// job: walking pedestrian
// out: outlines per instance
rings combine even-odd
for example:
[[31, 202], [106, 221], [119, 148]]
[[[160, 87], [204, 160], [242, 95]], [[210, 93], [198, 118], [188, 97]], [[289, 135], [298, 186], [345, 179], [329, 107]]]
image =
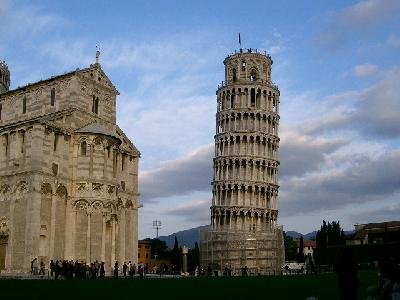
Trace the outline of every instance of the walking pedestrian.
[[119, 270], [118, 261], [116, 261], [114, 267], [114, 279], [118, 279], [118, 274]]

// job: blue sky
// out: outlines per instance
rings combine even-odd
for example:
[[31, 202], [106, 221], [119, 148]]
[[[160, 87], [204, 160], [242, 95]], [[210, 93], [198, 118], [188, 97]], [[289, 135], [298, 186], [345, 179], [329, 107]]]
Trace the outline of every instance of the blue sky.
[[398, 90], [400, 83], [400, 2], [396, 0], [332, 1], [22, 1], [0, 0], [0, 58], [5, 59], [10, 67], [12, 88], [94, 63], [96, 44], [101, 48], [101, 65], [121, 94], [118, 98], [118, 122], [142, 153], [140, 164], [140, 193], [144, 206], [140, 211], [140, 238], [154, 235], [151, 225], [154, 218], [163, 221], [162, 235], [208, 223], [211, 192], [213, 145], [216, 106], [215, 89], [224, 78], [223, 59], [238, 47], [237, 32], [241, 32], [243, 46], [266, 50], [274, 60], [272, 76], [281, 89], [281, 123], [280, 222], [288, 230], [296, 230], [305, 233], [319, 227], [323, 219], [340, 221], [347, 230], [357, 223], [399, 219], [400, 155], [399, 147], [400, 127], [400, 102]]

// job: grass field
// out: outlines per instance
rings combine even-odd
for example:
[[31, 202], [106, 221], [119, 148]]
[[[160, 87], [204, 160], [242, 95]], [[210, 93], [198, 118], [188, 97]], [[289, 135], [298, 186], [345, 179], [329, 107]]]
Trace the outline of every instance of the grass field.
[[[221, 278], [193, 278], [159, 279], [130, 279], [95, 281], [66, 281], [30, 280], [0, 280], [0, 299], [87, 299], [110, 299], [114, 300], [127, 299], [225, 299], [304, 299], [313, 295], [319, 299], [338, 299], [337, 283], [335, 274], [320, 274], [316, 275], [300, 275], [273, 277]], [[366, 299], [366, 286], [377, 284], [377, 274], [372, 272], [359, 272], [359, 278], [360, 282], [359, 299]]]

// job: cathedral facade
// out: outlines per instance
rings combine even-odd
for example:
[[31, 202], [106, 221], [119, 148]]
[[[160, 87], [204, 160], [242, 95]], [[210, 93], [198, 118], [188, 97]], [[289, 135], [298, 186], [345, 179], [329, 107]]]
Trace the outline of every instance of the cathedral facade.
[[271, 74], [272, 60], [270, 56], [250, 50], [246, 52], [240, 51], [229, 56], [224, 60], [225, 70], [225, 81], [217, 88], [217, 104], [214, 169], [211, 214], [211, 229], [201, 232], [200, 250], [202, 266], [221, 271], [229, 267], [234, 273], [239, 274], [244, 270], [254, 274], [278, 274], [284, 261], [283, 228], [277, 225], [278, 208], [277, 204], [279, 164], [279, 100], [280, 92], [277, 86], [272, 83]]
[[138, 190], [138, 165], [140, 153], [116, 123], [116, 97], [119, 93], [100, 66], [97, 52], [96, 63], [88, 67], [10, 90], [10, 73], [5, 62], [0, 62], [0, 270], [4, 273], [29, 272], [32, 259], [43, 260], [48, 267], [49, 261], [62, 259], [87, 262], [103, 261], [108, 272], [115, 261], [131, 261], [137, 263], [138, 210], [140, 206]]

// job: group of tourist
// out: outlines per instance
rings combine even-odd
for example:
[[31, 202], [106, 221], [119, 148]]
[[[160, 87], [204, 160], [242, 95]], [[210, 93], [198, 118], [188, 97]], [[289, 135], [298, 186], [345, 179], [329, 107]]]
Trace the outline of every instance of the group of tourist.
[[[57, 280], [61, 278], [69, 280], [76, 279], [80, 280], [89, 279], [104, 279], [106, 274], [105, 269], [105, 263], [97, 261], [88, 264], [82, 261], [64, 260], [51, 260], [49, 266], [49, 272], [48, 274], [50, 278]], [[143, 264], [139, 264], [138, 266], [130, 261], [127, 264], [125, 261], [121, 268], [120, 267], [118, 261], [116, 261], [112, 270], [113, 278], [118, 279], [120, 276], [133, 278], [137, 273], [141, 279], [144, 277], [145, 270]], [[31, 262], [31, 275], [39, 275], [46, 276], [46, 269], [44, 261], [42, 259], [38, 264], [38, 259], [34, 258]]]

